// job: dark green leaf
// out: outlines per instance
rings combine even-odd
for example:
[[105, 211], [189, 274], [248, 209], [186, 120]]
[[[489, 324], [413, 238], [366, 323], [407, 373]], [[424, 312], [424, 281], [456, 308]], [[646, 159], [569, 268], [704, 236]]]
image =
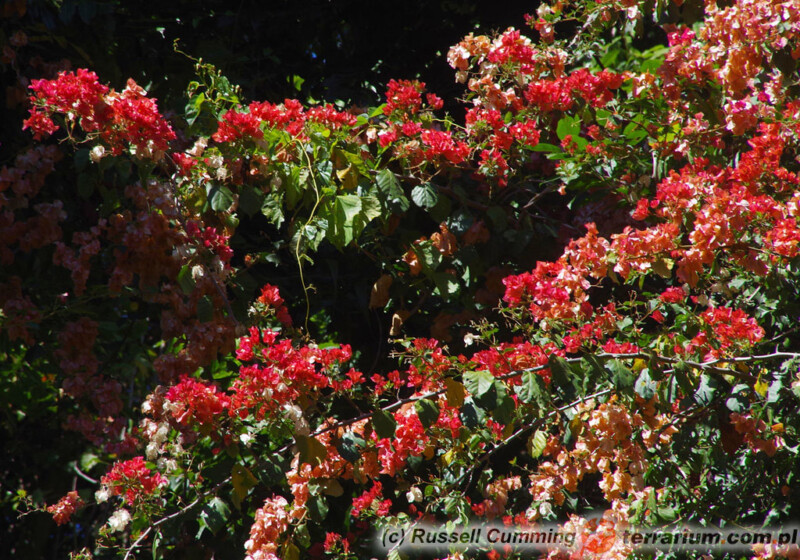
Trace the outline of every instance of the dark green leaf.
[[187, 265], [183, 265], [180, 270], [177, 277], [178, 284], [185, 295], [190, 295], [194, 291], [195, 287], [195, 282], [191, 272], [191, 268]]
[[522, 384], [515, 387], [515, 392], [522, 402], [528, 404], [535, 402], [540, 408], [546, 406], [548, 399], [547, 387], [543, 379], [539, 373], [527, 371], [522, 374], [521, 380]]
[[498, 422], [502, 424], [507, 424], [511, 423], [514, 417], [515, 409], [516, 409], [514, 399], [505, 394], [503, 394], [498, 400], [495, 407], [492, 411], [493, 418]]
[[212, 302], [210, 298], [206, 295], [199, 300], [197, 304], [197, 316], [198, 320], [202, 323], [206, 323], [212, 320], [214, 315], [214, 307]]
[[346, 460], [352, 463], [356, 462], [361, 456], [361, 450], [365, 444], [365, 440], [351, 431], [347, 431], [343, 436], [340, 443], [337, 447], [340, 455]]
[[415, 402], [415, 408], [418, 416], [424, 428], [426, 429], [438, 420], [439, 414], [439, 408], [437, 404], [431, 400], [427, 399], [423, 399]]
[[379, 438], [393, 438], [395, 434], [396, 424], [394, 416], [390, 413], [382, 410], [375, 411], [372, 416], [373, 429]]
[[571, 373], [568, 362], [563, 358], [553, 354], [549, 356], [548, 364], [554, 386], [559, 389], [566, 399], [572, 399], [575, 394], [575, 389], [573, 384], [570, 379]]
[[473, 402], [472, 398], [467, 398], [460, 410], [460, 416], [466, 427], [473, 429], [481, 425], [482, 425], [485, 415], [484, 411]]
[[250, 217], [262, 210], [262, 207], [265, 201], [264, 193], [257, 189], [249, 186], [246, 186], [241, 188], [238, 207], [249, 217]]
[[699, 404], [706, 405], [711, 403], [715, 395], [716, 390], [720, 383], [713, 377], [703, 374], [700, 379], [700, 384], [694, 394], [694, 398]]
[[198, 537], [206, 527], [215, 535], [226, 526], [227, 521], [230, 515], [230, 509], [224, 501], [217, 497], [215, 497], [207, 504], [202, 509], [199, 517], [200, 529]]
[[617, 390], [622, 391], [629, 389], [634, 386], [636, 378], [630, 369], [625, 366], [620, 360], [614, 359], [606, 363], [606, 367], [611, 373], [611, 380]]

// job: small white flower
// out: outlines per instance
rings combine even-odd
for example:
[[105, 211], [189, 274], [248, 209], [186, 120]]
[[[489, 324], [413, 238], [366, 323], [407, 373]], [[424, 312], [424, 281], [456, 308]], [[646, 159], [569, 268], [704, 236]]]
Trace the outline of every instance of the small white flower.
[[294, 425], [295, 432], [300, 435], [308, 435], [310, 432], [309, 426], [305, 418], [304, 418], [302, 410], [296, 405], [292, 404], [288, 404], [283, 407], [285, 412]]
[[158, 457], [159, 449], [159, 445], [154, 442], [150, 442], [146, 447], [146, 456], [149, 461], [153, 461]]
[[186, 152], [189, 155], [195, 157], [200, 157], [207, 146], [208, 142], [208, 138], [199, 138], [195, 143], [192, 149]]
[[131, 520], [131, 516], [129, 512], [125, 509], [120, 509], [115, 511], [109, 519], [108, 523], [112, 530], [117, 532], [124, 530], [127, 525]]
[[476, 341], [478, 337], [472, 333], [468, 333], [466, 334], [465, 334], [463, 339], [464, 343], [466, 346], [470, 346]]
[[105, 155], [105, 148], [101, 145], [96, 145], [90, 152], [90, 158], [93, 163], [99, 162]]
[[553, 513], [552, 505], [548, 502], [542, 502], [539, 506], [538, 510], [539, 514], [543, 517], [547, 517]]
[[412, 503], [421, 501], [423, 497], [422, 491], [417, 487], [412, 487], [406, 494], [406, 498], [409, 503]]
[[95, 493], [95, 499], [97, 503], [102, 503], [107, 501], [109, 497], [109, 492], [107, 488], [103, 487]]
[[167, 424], [163, 423], [163, 424], [159, 425], [158, 429], [153, 439], [157, 444], [163, 443], [167, 439], [168, 431], [169, 433], [169, 428]]
[[244, 433], [239, 436], [240, 442], [246, 446], [249, 446], [254, 438], [251, 434], [247, 433]]

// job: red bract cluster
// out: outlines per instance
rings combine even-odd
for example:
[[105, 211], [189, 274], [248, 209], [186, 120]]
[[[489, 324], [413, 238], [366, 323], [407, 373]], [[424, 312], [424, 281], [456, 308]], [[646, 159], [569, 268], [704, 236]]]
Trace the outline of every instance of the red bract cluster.
[[470, 150], [469, 146], [462, 142], [455, 143], [452, 136], [449, 132], [427, 129], [422, 132], [420, 137], [425, 148], [423, 148], [423, 155], [427, 160], [431, 161], [435, 160], [439, 156], [443, 157], [451, 163], [456, 165], [461, 163], [469, 156]]
[[486, 56], [487, 60], [495, 64], [505, 64], [512, 63], [522, 65], [521, 72], [524, 74], [529, 72], [534, 66], [537, 61], [539, 53], [532, 45], [530, 39], [521, 35], [520, 31], [513, 28], [510, 28], [496, 38]]
[[23, 128], [31, 128], [35, 138], [39, 139], [50, 134], [59, 128], [50, 118], [53, 112], [64, 113], [70, 121], [80, 119], [81, 126], [88, 132], [98, 131], [101, 125], [96, 121], [95, 112], [103, 102], [103, 96], [109, 91], [108, 87], [100, 83], [96, 73], [83, 69], [78, 69], [77, 73], [61, 72], [56, 80], [33, 80], [30, 87], [33, 93], [30, 99], [34, 106], [31, 111], [31, 118], [25, 121]]
[[107, 487], [112, 495], [122, 495], [125, 503], [133, 505], [152, 496], [159, 488], [167, 483], [167, 479], [157, 472], [153, 472], [145, 463], [144, 458], [140, 456], [126, 461], [117, 462], [109, 472], [101, 478], [101, 483]]
[[188, 221], [185, 228], [190, 238], [198, 242], [218, 256], [223, 263], [228, 263], [233, 256], [233, 250], [228, 246], [229, 236], [217, 233], [217, 229], [213, 227], [203, 227], [194, 221]]
[[168, 142], [176, 138], [172, 128], [158, 111], [155, 99], [147, 98], [145, 90], [129, 79], [125, 89], [119, 94], [112, 93], [105, 98], [110, 108], [110, 120], [101, 124], [101, 138], [110, 146], [113, 153], [120, 154], [126, 142], [136, 147], [136, 155], [140, 157], [160, 159], [154, 154], [167, 151]]
[[527, 101], [544, 113], [559, 111], [563, 112], [571, 109], [576, 99], [575, 93], [587, 103], [594, 107], [604, 107], [613, 97], [613, 91], [619, 88], [622, 84], [624, 76], [603, 70], [595, 75], [584, 69], [579, 69], [570, 74], [567, 78], [559, 78], [540, 80], [530, 83], [524, 95]]
[[765, 331], [757, 323], [754, 318], [750, 317], [740, 309], [720, 308], [708, 309], [699, 316], [707, 330], [697, 335], [691, 342], [691, 347], [697, 347], [708, 352], [708, 358], [711, 359], [726, 355], [737, 346], [749, 347], [756, 343], [764, 337]]
[[[515, 343], [503, 343], [494, 348], [477, 352], [471, 357], [471, 361], [475, 362], [481, 370], [487, 370], [497, 377], [509, 374], [513, 372], [547, 365], [549, 356], [553, 354], [560, 355], [564, 353], [553, 344], [549, 344], [543, 347], [527, 342], [517, 342]], [[546, 369], [537, 372], [546, 382], [550, 382], [550, 372]], [[519, 378], [511, 379], [511, 383], [519, 383]]]
[[52, 514], [53, 518], [57, 525], [62, 525], [68, 523], [72, 515], [79, 509], [85, 505], [85, 503], [79, 496], [77, 491], [71, 491], [60, 499], [56, 504], [47, 507], [47, 512]]
[[267, 413], [306, 396], [310, 396], [330, 385], [331, 369], [350, 360], [352, 353], [349, 346], [339, 348], [323, 349], [307, 346], [295, 348], [289, 339], [277, 340], [276, 334], [267, 331], [262, 334], [255, 328], [251, 328], [250, 335], [239, 339], [238, 359], [249, 363], [241, 367], [239, 377], [230, 388], [232, 392], [230, 414], [246, 417], [253, 412], [260, 419]]
[[276, 317], [284, 327], [289, 327], [292, 325], [292, 320], [283, 298], [279, 294], [278, 288], [267, 283], [262, 289], [261, 293], [256, 302], [264, 306], [269, 310], [274, 311]]
[[386, 104], [383, 109], [384, 114], [389, 115], [396, 111], [401, 114], [408, 114], [413, 115], [419, 112], [422, 107], [422, 94], [425, 89], [425, 84], [419, 81], [405, 80], [397, 80], [391, 79], [387, 85], [386, 100]]
[[87, 134], [97, 134], [109, 147], [114, 154], [120, 154], [127, 145], [132, 145], [138, 158], [157, 159], [168, 149], [168, 142], [176, 138], [173, 130], [157, 109], [155, 100], [147, 97], [146, 92], [129, 78], [126, 88], [120, 94], [99, 83], [99, 77], [94, 73], [80, 68], [76, 73], [62, 72], [56, 80], [37, 80], [32, 83], [31, 118], [25, 121], [24, 128], [31, 128], [36, 139], [54, 133], [59, 128], [52, 120], [53, 114], [61, 114], [69, 123], [79, 125]]
[[239, 140], [260, 140], [264, 135], [262, 124], [285, 131], [294, 136], [302, 135], [306, 122], [313, 122], [334, 130], [355, 125], [357, 120], [354, 115], [336, 110], [334, 106], [330, 104], [305, 109], [298, 100], [286, 99], [283, 104], [274, 104], [267, 102], [253, 102], [248, 107], [248, 112], [243, 112], [241, 108], [227, 111], [219, 123], [217, 132], [212, 135], [212, 139], [219, 143], [232, 142]]
[[430, 436], [426, 432], [416, 412], [413, 404], [403, 405], [393, 416], [396, 423], [396, 429], [394, 438], [382, 438], [377, 441], [378, 455], [378, 460], [381, 467], [380, 473], [394, 476], [402, 469], [409, 457], [418, 457], [424, 453], [430, 440]]
[[378, 503], [374, 512], [380, 516], [384, 516], [388, 514], [391, 504], [391, 500], [379, 500], [382, 496], [382, 483], [375, 481], [371, 489], [366, 491], [360, 496], [354, 499], [352, 503], [351, 517], [359, 517], [363, 510], [370, 509], [377, 500]]
[[220, 392], [216, 386], [206, 384], [188, 377], [184, 376], [179, 383], [169, 388], [163, 400], [170, 404], [166, 407], [173, 418], [180, 426], [187, 427], [196, 424], [214, 425], [217, 417], [227, 410], [230, 405], [230, 397]]

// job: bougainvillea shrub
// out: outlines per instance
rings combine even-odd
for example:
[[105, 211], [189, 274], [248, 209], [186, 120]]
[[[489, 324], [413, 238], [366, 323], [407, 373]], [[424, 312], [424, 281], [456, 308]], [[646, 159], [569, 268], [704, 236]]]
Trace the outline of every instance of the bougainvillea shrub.
[[[623, 558], [642, 553], [620, 536], [630, 527], [775, 526], [797, 517], [800, 264], [800, 88], [800, 5], [791, 1], [545, 2], [524, 20], [528, 28], [465, 37], [446, 54], [463, 92], [463, 116], [443, 113], [443, 100], [418, 80], [391, 79], [382, 105], [367, 109], [294, 100], [246, 101], [217, 69], [199, 61], [184, 115], [165, 117], [147, 91], [131, 80], [119, 92], [87, 68], [35, 81], [30, 85], [29, 146], [0, 171], [0, 313], [4, 384], [29, 383], [16, 422], [41, 399], [58, 421], [57, 432], [74, 443], [62, 488], [36, 493], [37, 482], [20, 473], [13, 509], [24, 519], [44, 519], [74, 558], [199, 557], [265, 559], [415, 557], [399, 548], [375, 552], [380, 531], [391, 525], [497, 522], [526, 528], [556, 522], [580, 536], [574, 548], [538, 551], [547, 558]], [[341, 284], [361, 275], [357, 311], [378, 321], [380, 355], [362, 341], [339, 338], [332, 289], [318, 282], [320, 266], [342, 262]], [[466, 551], [444, 547], [434, 557], [531, 557], [512, 547]], [[752, 546], [745, 558], [797, 558], [797, 546]]]

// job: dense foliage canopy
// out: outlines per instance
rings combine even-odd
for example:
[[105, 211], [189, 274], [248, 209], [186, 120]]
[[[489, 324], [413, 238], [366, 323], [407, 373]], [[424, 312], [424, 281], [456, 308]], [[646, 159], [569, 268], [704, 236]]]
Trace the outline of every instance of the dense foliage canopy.
[[[154, 30], [167, 45], [180, 38], [159, 79], [141, 58], [129, 70], [115, 58], [133, 35], [108, 48], [81, 54], [91, 68], [73, 69], [35, 53], [42, 36], [62, 38], [61, 49], [84, 49], [71, 33], [96, 20], [134, 23], [102, 3], [63, 1], [57, 16], [78, 26], [60, 36], [46, 4], [6, 1], [3, 50], [11, 124], [0, 179], [0, 405], [4, 450], [0, 504], [8, 552], [18, 557], [129, 558], [417, 558], [421, 552], [375, 548], [387, 527], [495, 521], [524, 528], [555, 521], [580, 536], [572, 549], [541, 550], [545, 558], [677, 557], [679, 552], [638, 550], [622, 536], [629, 527], [774, 527], [797, 518], [800, 336], [800, 109], [797, 62], [800, 57], [800, 4], [793, 0], [544, 2], [515, 27], [467, 35], [442, 48], [452, 72], [438, 91], [418, 79], [437, 68], [424, 54], [416, 78], [351, 65], [355, 77], [326, 80], [315, 60], [343, 69], [381, 35], [348, 31], [360, 21], [340, 13], [332, 22], [311, 17], [301, 55], [280, 54], [244, 37], [265, 27], [271, 16], [243, 3], [239, 12], [172, 5], [158, 28], [148, 19], [140, 49]], [[531, 557], [511, 547], [480, 551], [444, 547], [430, 557]], [[734, 557], [800, 558], [800, 548], [768, 543]], [[240, 87], [233, 78], [291, 56], [295, 65], [272, 84], [279, 71], [256, 72]], [[227, 32], [224, 54], [197, 55]], [[400, 14], [400, 36], [418, 25], [410, 14]], [[478, 8], [456, 2], [469, 23]], [[459, 7], [443, 1], [436, 9], [456, 15]], [[313, 96], [347, 97], [334, 104]]]

